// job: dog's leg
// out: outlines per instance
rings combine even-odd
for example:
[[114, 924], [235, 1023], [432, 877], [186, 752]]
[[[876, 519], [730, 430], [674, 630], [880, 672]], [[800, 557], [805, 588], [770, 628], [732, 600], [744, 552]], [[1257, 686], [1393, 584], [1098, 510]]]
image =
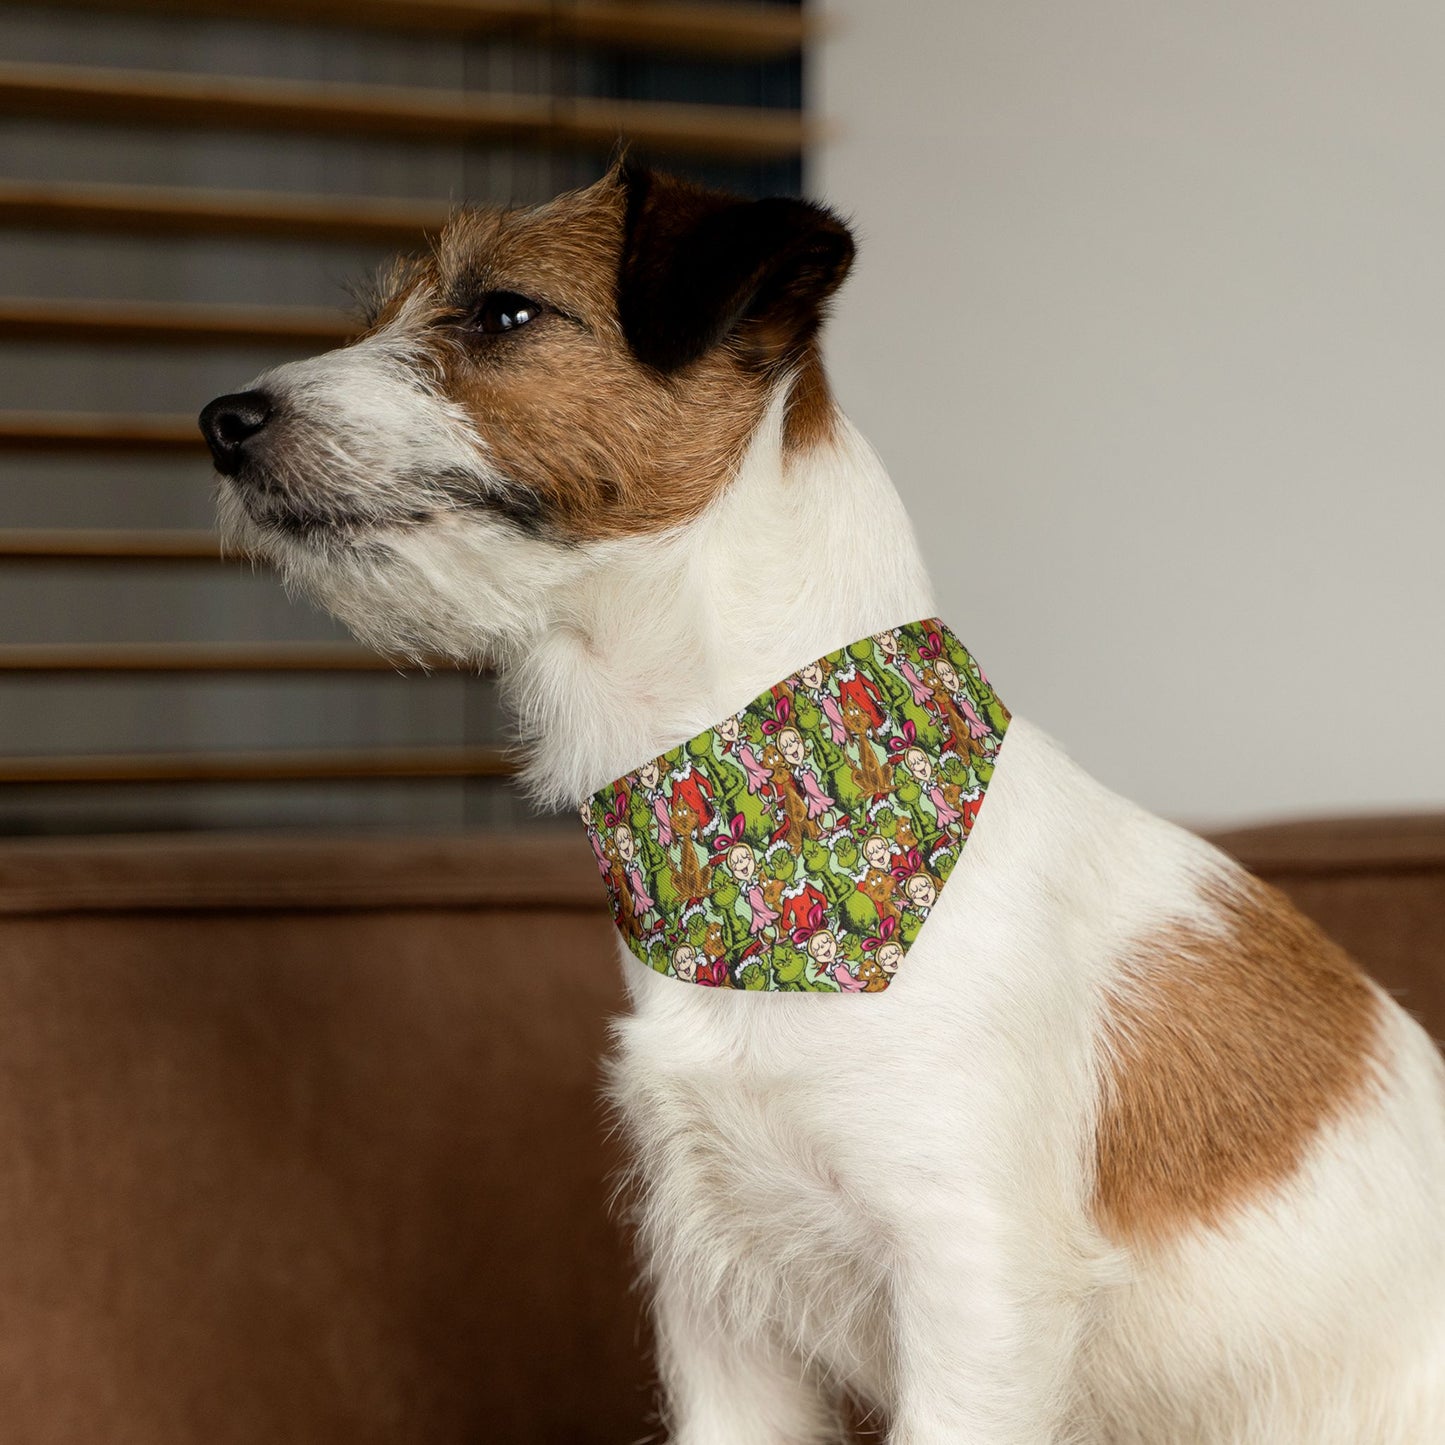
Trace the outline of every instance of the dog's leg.
[[836, 1445], [841, 1433], [837, 1413], [801, 1359], [772, 1344], [760, 1332], [746, 1336], [725, 1324], [711, 1305], [691, 1300], [677, 1282], [660, 1281], [653, 1306], [669, 1445]]
[[1081, 1420], [1072, 1417], [1068, 1384], [1074, 1368], [1080, 1308], [1047, 1279], [1047, 1262], [1031, 1261], [1029, 1243], [1018, 1239], [1015, 1249], [1001, 1251], [995, 1229], [992, 1249], [981, 1248], [978, 1238], [957, 1217], [935, 1227], [910, 1232], [909, 1246], [894, 1278], [895, 1394], [889, 1445], [1090, 1445], [1096, 1438]]

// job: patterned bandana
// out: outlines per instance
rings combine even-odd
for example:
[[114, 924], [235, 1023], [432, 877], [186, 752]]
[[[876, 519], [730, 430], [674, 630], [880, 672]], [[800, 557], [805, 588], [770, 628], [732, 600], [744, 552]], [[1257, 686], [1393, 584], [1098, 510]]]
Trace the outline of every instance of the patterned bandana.
[[982, 671], [942, 621], [932, 619], [899, 626], [829, 654], [763, 693], [743, 710], [602, 789], [579, 807], [619, 930], [635, 957], [658, 972], [694, 984], [749, 990], [834, 993], [879, 992], [887, 988], [949, 877], [980, 808], [1010, 718]]

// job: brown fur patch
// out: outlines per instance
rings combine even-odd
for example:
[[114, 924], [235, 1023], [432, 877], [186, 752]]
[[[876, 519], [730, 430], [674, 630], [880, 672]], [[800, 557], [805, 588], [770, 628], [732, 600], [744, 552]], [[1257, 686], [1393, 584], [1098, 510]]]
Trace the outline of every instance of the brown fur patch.
[[1095, 1213], [1102, 1226], [1115, 1238], [1158, 1244], [1191, 1225], [1219, 1226], [1233, 1209], [1259, 1198], [1291, 1178], [1321, 1127], [1340, 1117], [1368, 1091], [1379, 1024], [1379, 1000], [1356, 966], [1275, 890], [1243, 874], [1210, 894], [1221, 924], [1217, 932], [1181, 921], [1140, 944], [1127, 981], [1112, 999], [1105, 1027], [1107, 1061], [1096, 1146]]
[[792, 456], [832, 441], [838, 419], [835, 402], [816, 346], [811, 344], [796, 373], [786, 408], [784, 436], [785, 451]]
[[[392, 325], [413, 336], [432, 354], [445, 393], [469, 413], [497, 471], [536, 502], [539, 519], [566, 538], [584, 540], [660, 531], [694, 519], [729, 483], [761, 418], [777, 373], [757, 364], [755, 339], [730, 338], [676, 374], [664, 374], [638, 360], [629, 347], [618, 315], [618, 282], [627, 200], [615, 173], [592, 187], [527, 211], [476, 210], [460, 212], [442, 234], [432, 258], [399, 274], [396, 286], [378, 310], [377, 327]], [[809, 347], [786, 415], [789, 450], [823, 440], [831, 425], [832, 403], [815, 349]], [[513, 291], [543, 303], [547, 310], [516, 333], [484, 338], [466, 330], [465, 315], [489, 291]]]

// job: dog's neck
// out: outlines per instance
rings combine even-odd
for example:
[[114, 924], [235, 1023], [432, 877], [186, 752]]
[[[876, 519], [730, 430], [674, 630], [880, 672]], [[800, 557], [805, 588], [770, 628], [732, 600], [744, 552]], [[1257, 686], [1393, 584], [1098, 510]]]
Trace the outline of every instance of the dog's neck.
[[830, 439], [795, 455], [784, 445], [781, 397], [760, 426], [733, 482], [704, 515], [671, 536], [623, 541], [596, 550], [592, 564], [555, 597], [550, 624], [503, 667], [503, 685], [518, 717], [528, 758], [525, 780], [540, 802], [571, 806], [605, 784], [738, 709], [800, 666], [870, 633], [935, 612], [931, 590], [907, 516], [877, 455], [846, 419], [838, 415]]

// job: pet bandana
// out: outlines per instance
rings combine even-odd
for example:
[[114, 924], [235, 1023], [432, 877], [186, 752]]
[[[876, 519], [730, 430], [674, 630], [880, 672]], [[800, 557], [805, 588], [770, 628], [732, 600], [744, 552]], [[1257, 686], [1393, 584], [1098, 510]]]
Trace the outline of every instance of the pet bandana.
[[978, 813], [1010, 718], [982, 671], [942, 621], [931, 618], [867, 637], [804, 667], [728, 718], [602, 789], [579, 807], [618, 927], [633, 955], [659, 973], [698, 985], [764, 991], [863, 993], [886, 990], [942, 891]]

